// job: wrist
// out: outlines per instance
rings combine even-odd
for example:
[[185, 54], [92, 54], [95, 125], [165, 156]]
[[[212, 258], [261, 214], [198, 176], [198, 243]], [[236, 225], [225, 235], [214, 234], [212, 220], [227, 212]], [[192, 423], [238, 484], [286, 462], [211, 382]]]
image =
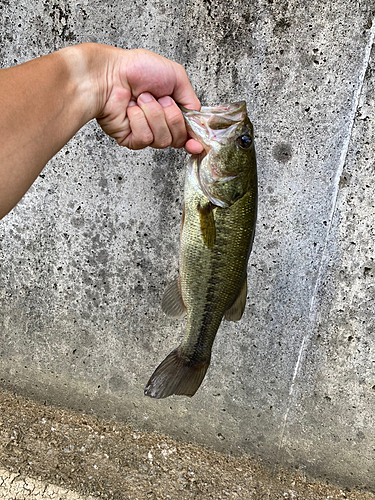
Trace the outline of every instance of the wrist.
[[59, 53], [64, 59], [69, 71], [69, 78], [75, 98], [79, 104], [79, 108], [82, 115], [82, 121], [86, 123], [92, 119], [98, 117], [105, 105], [110, 89], [112, 78], [111, 58], [109, 58], [107, 52], [109, 47], [103, 45], [92, 43], [85, 43], [61, 49]]

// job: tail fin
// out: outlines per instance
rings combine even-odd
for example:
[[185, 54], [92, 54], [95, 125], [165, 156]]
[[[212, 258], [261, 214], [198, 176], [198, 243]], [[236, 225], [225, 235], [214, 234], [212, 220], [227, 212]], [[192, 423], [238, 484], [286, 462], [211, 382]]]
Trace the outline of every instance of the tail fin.
[[147, 384], [144, 390], [144, 395], [154, 398], [165, 398], [171, 395], [184, 395], [190, 397], [194, 395], [200, 386], [203, 380], [209, 365], [211, 359], [201, 362], [197, 362], [193, 360], [184, 358], [181, 354], [179, 347], [168, 355], [165, 359], [156, 369]]

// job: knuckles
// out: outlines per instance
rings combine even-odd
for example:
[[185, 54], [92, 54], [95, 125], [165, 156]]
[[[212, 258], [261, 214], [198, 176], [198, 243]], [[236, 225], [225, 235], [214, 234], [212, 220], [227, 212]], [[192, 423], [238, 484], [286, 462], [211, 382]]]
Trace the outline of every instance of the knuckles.
[[168, 113], [167, 122], [169, 127], [172, 128], [180, 127], [184, 127], [184, 121], [183, 117], [181, 113], [178, 109], [171, 111]]
[[128, 107], [126, 111], [126, 117], [124, 123], [105, 123], [105, 120], [98, 120], [103, 129], [110, 135], [115, 138], [119, 145], [134, 150], [139, 150], [150, 146], [156, 149], [164, 149], [170, 146], [177, 148], [183, 147], [187, 139], [187, 135], [183, 117], [178, 107], [171, 105], [163, 108], [157, 101], [152, 101], [151, 105], [147, 105], [147, 110], [137, 105]]
[[154, 137], [150, 129], [147, 131], [145, 130], [142, 135], [133, 138], [134, 146], [132, 149], [142, 149], [149, 146], [153, 144], [154, 140]]
[[157, 149], [163, 149], [168, 147], [171, 146], [172, 142], [172, 138], [171, 135], [169, 135], [158, 140], [157, 143], [152, 144], [153, 147]]

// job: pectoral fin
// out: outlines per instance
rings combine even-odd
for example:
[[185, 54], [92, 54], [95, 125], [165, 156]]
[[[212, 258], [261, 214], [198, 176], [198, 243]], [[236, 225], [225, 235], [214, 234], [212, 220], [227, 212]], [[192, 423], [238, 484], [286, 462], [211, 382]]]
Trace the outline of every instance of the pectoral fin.
[[203, 240], [207, 248], [212, 248], [214, 244], [216, 237], [216, 231], [214, 215], [213, 211], [214, 207], [211, 203], [207, 203], [207, 205], [202, 206], [198, 205], [199, 216], [200, 222], [200, 227]]
[[240, 291], [236, 299], [230, 308], [226, 311], [224, 316], [226, 320], [231, 321], [239, 321], [243, 314], [246, 302], [247, 294], [247, 274], [244, 280]]
[[179, 284], [177, 277], [166, 289], [162, 299], [161, 305], [163, 312], [169, 316], [174, 318], [181, 319], [185, 316], [186, 309], [181, 297]]

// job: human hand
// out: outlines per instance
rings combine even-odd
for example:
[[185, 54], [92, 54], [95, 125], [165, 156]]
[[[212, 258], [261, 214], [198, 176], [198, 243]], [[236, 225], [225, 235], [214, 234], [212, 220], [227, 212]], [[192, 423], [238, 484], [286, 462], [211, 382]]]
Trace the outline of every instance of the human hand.
[[0, 70], [0, 102], [2, 106], [0, 116], [0, 218], [9, 212], [21, 198], [34, 181], [46, 164], [74, 135], [77, 131], [93, 118], [97, 118], [104, 131], [116, 139], [119, 144], [134, 149], [150, 146], [157, 148], [184, 146], [189, 153], [200, 153], [203, 147], [196, 141], [188, 138], [184, 120], [176, 102], [188, 108], [199, 110], [200, 104], [190, 84], [185, 71], [180, 65], [146, 50], [125, 50], [99, 44], [88, 43], [72, 46], [14, 67]]
[[150, 146], [156, 148], [165, 148], [169, 146], [177, 148], [185, 147], [189, 153], [200, 153], [203, 148], [197, 141], [188, 138], [184, 118], [176, 102], [190, 109], [200, 109], [200, 103], [193, 90], [186, 73], [182, 66], [159, 55], [143, 49], [129, 50], [124, 50], [106, 46], [97, 46], [93, 49], [101, 52], [101, 57], [107, 58], [106, 87], [103, 93], [105, 97], [101, 110], [96, 117], [98, 122], [106, 133], [117, 140], [118, 144], [136, 150]]

